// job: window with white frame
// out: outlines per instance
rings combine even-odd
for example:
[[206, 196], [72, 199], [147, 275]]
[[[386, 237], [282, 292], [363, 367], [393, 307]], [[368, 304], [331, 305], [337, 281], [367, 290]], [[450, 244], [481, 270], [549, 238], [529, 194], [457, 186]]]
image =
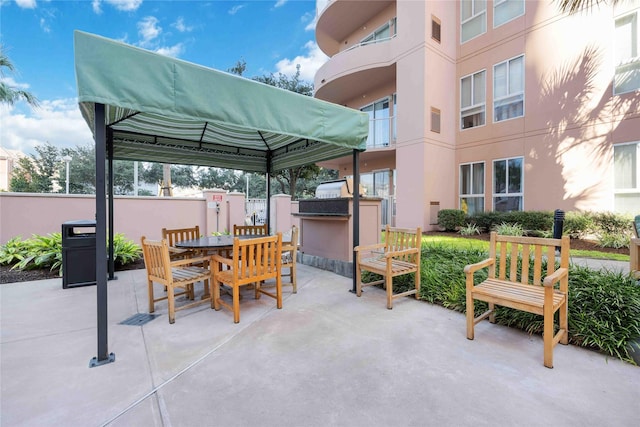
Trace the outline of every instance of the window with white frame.
[[486, 32], [486, 0], [461, 0], [461, 44]]
[[361, 41], [361, 45], [371, 44], [389, 40], [391, 38], [396, 35], [396, 18], [394, 18], [387, 22], [378, 28], [372, 33], [370, 34]]
[[524, 54], [515, 58], [494, 65], [494, 122], [520, 117], [524, 116]]
[[619, 144], [614, 146], [614, 211], [622, 213], [635, 213], [640, 212], [640, 143]]
[[483, 70], [474, 74], [466, 76], [461, 79], [460, 94], [461, 98], [460, 102], [461, 108], [461, 129], [465, 129], [485, 125], [486, 117], [486, 71]]
[[525, 4], [524, 0], [494, 0], [494, 28], [504, 24], [520, 16], [524, 15], [525, 9]]
[[484, 194], [485, 182], [484, 178], [485, 162], [478, 162], [474, 163], [460, 164], [460, 173], [459, 178], [460, 182], [459, 189], [459, 197], [460, 209], [464, 211], [468, 215], [472, 215], [484, 211]]
[[501, 159], [493, 161], [493, 210], [502, 212], [519, 211], [523, 211], [523, 184], [524, 178], [523, 157], [517, 157], [515, 158]]
[[615, 20], [615, 60], [614, 94], [620, 94], [634, 91], [640, 89], [640, 55], [639, 51], [640, 39], [638, 28], [638, 24], [640, 9], [639, 8]]
[[367, 141], [367, 147], [384, 147], [389, 146], [391, 126], [391, 120], [389, 110], [390, 98], [385, 98], [374, 103], [361, 108], [361, 111], [368, 113], [369, 117], [369, 133]]

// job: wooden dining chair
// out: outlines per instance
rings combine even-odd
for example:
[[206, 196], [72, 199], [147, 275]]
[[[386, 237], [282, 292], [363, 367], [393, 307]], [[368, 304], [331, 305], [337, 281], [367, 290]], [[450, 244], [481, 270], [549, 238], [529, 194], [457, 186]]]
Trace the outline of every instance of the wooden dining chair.
[[183, 249], [175, 247], [175, 244], [181, 241], [196, 239], [200, 237], [199, 225], [195, 225], [194, 227], [190, 228], [169, 229], [165, 228], [162, 229], [162, 239], [167, 240], [171, 258], [173, 259], [177, 259], [189, 257], [198, 256], [198, 252], [188, 249]]
[[[143, 252], [143, 256], [147, 273], [149, 308], [150, 313], [155, 312], [155, 303], [164, 300], [168, 300], [168, 312], [170, 325], [175, 322], [175, 312], [180, 310], [187, 309], [211, 300], [212, 273], [209, 269], [193, 265], [194, 262], [199, 262], [205, 265], [209, 263], [209, 257], [203, 257], [171, 260], [168, 242], [164, 239], [160, 241], [147, 240], [143, 235], [141, 241]], [[189, 299], [194, 300], [194, 284], [201, 281], [208, 287], [208, 297], [177, 307], [175, 303], [175, 296], [186, 295]], [[154, 283], [165, 285], [167, 292], [166, 296], [154, 298]], [[176, 293], [176, 288], [183, 289]]]
[[[245, 239], [234, 238], [232, 255], [229, 259], [219, 255], [212, 255], [213, 295], [213, 305], [216, 311], [224, 307], [233, 312], [234, 323], [238, 323], [240, 319], [239, 303], [240, 299], [240, 287], [245, 285], [254, 284], [255, 299], [259, 299], [262, 294], [274, 298], [278, 309], [282, 308], [281, 258], [282, 248], [282, 232], [274, 236], [268, 236]], [[226, 285], [231, 288], [232, 303], [228, 304], [220, 298], [220, 285]], [[276, 284], [274, 293], [262, 288], [261, 282], [275, 278]]]
[[259, 236], [268, 236], [269, 232], [267, 224], [259, 225], [238, 225], [234, 224], [233, 233], [234, 236], [244, 235]]
[[299, 230], [297, 226], [293, 225], [290, 234], [290, 239], [282, 244], [282, 254], [281, 258], [282, 262], [281, 268], [289, 268], [288, 274], [281, 273], [282, 277], [289, 277], [289, 282], [284, 284], [292, 284], [292, 293], [297, 293], [296, 270], [296, 262], [298, 246], [298, 238]]

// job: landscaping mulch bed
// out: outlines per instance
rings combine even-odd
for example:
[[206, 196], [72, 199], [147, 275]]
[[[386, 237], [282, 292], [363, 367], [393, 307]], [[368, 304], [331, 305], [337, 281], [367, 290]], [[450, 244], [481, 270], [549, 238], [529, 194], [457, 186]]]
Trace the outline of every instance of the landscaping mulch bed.
[[[60, 277], [59, 273], [55, 271], [53, 272], [47, 269], [39, 269], [22, 271], [15, 269], [12, 270], [10, 266], [0, 265], [0, 284], [39, 280], [56, 278]], [[629, 248], [624, 248], [617, 249], [613, 248], [603, 248], [598, 246], [596, 242], [580, 239], [571, 239], [571, 249], [582, 250], [589, 250], [629, 255]], [[116, 266], [116, 271], [121, 271], [139, 269], [144, 269], [144, 263], [141, 258], [137, 261], [123, 266]], [[425, 235], [438, 235], [456, 237], [466, 237], [456, 233], [431, 231], [422, 233]], [[469, 237], [470, 238], [479, 239], [489, 241], [489, 233], [482, 234]]]

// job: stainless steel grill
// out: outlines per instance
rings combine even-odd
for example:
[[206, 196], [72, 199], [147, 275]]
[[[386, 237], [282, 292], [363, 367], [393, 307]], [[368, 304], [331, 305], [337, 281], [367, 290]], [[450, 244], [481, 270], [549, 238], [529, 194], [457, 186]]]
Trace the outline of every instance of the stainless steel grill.
[[[315, 197], [319, 199], [338, 198], [349, 198], [353, 197], [353, 180], [349, 178], [347, 179], [341, 179], [333, 181], [329, 181], [319, 184], [315, 192]], [[360, 194], [363, 195], [363, 190], [361, 185], [360, 188]]]

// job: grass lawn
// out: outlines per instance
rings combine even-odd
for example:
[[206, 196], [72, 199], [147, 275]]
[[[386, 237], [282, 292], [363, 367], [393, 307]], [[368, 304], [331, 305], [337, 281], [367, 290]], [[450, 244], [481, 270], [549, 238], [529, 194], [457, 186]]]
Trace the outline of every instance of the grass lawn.
[[[436, 235], [432, 236], [423, 236], [422, 240], [423, 244], [432, 244], [441, 245], [458, 249], [478, 249], [488, 252], [489, 246], [489, 242], [484, 240], [463, 237], [443, 236]], [[599, 259], [622, 261], [629, 262], [629, 255], [619, 254], [606, 252], [595, 250], [585, 250], [571, 249], [571, 257], [581, 257]]]

